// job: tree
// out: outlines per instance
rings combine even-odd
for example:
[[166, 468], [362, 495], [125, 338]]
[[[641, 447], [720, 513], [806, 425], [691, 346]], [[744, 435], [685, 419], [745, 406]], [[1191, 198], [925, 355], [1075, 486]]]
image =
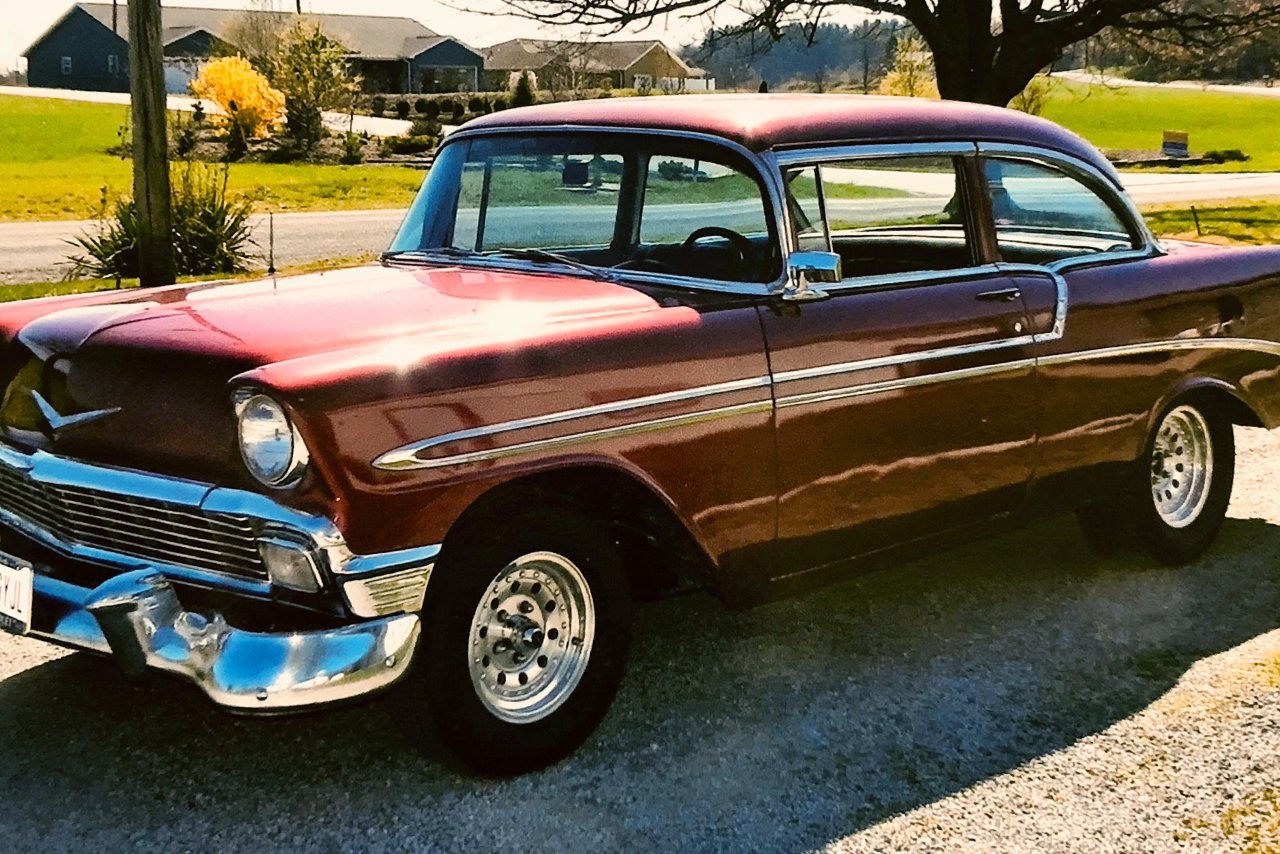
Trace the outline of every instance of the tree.
[[890, 95], [908, 97], [938, 97], [938, 90], [933, 65], [924, 42], [920, 38], [908, 36], [897, 41], [892, 65], [881, 83], [880, 93]]
[[349, 50], [325, 33], [319, 24], [302, 20], [294, 23], [284, 35], [278, 47], [269, 58], [269, 76], [273, 85], [284, 94], [287, 133], [302, 150], [311, 150], [324, 135], [322, 113], [326, 110], [347, 109], [359, 90], [360, 80], [350, 74]]
[[517, 80], [512, 101], [512, 106], [517, 107], [533, 105], [536, 101], [536, 96], [533, 90], [529, 72], [522, 72]]
[[137, 221], [137, 244], [140, 284], [145, 287], [172, 284], [176, 278], [175, 259], [171, 242], [172, 218], [168, 164], [166, 97], [164, 83], [160, 0], [131, 0], [128, 5], [131, 112], [133, 127], [133, 182]]
[[205, 65], [200, 75], [190, 86], [192, 93], [217, 104], [224, 113], [215, 120], [228, 128], [228, 159], [235, 159], [246, 154], [249, 139], [267, 135], [278, 121], [284, 111], [285, 99], [282, 93], [270, 86], [266, 78], [242, 56], [218, 58]]
[[248, 10], [236, 17], [228, 26], [226, 32], [226, 42], [246, 58], [260, 71], [266, 74], [269, 70], [270, 58], [282, 40], [290, 25], [290, 16], [278, 10], [273, 0], [251, 0]]
[[1119, 30], [1204, 48], [1221, 45], [1280, 21], [1280, 5], [1273, 0], [745, 0], [503, 0], [516, 13], [556, 27], [592, 27], [616, 30], [677, 13], [683, 18], [711, 14], [719, 10], [736, 12], [745, 18], [729, 29], [739, 32], [762, 31], [778, 39], [788, 23], [799, 20], [814, 26], [835, 6], [900, 17], [914, 26], [933, 54], [940, 94], [945, 98], [1004, 105], [1021, 92], [1037, 73], [1054, 63], [1070, 46], [1105, 30]]

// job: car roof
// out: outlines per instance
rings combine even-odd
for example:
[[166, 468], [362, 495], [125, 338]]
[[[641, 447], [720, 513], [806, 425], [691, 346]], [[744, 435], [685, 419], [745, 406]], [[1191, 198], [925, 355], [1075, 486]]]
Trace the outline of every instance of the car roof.
[[554, 103], [512, 109], [474, 119], [464, 126], [465, 130], [552, 126], [627, 127], [708, 134], [729, 139], [753, 151], [825, 144], [886, 144], [973, 141], [1035, 146], [1069, 154], [1092, 165], [1118, 185], [1120, 181], [1113, 168], [1089, 142], [1051, 122], [1016, 111], [971, 103], [884, 96], [790, 93], [761, 94], [694, 94], [600, 99]]

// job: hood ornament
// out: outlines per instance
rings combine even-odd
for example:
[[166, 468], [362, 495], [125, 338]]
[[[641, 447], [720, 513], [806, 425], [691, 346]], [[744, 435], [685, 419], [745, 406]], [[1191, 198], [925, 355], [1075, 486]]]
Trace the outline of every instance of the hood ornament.
[[63, 416], [36, 390], [30, 390], [31, 397], [50, 428], [52, 435], [56, 438], [59, 431], [92, 422], [120, 412], [122, 407], [114, 407]]

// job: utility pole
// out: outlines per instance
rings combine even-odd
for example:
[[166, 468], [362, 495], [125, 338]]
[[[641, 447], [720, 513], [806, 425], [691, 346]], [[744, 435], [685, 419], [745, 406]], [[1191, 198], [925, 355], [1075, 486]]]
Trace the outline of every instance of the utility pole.
[[131, 109], [132, 113], [134, 198], [138, 216], [138, 248], [141, 286], [171, 285], [177, 277], [173, 252], [165, 93], [162, 56], [160, 0], [128, 0]]

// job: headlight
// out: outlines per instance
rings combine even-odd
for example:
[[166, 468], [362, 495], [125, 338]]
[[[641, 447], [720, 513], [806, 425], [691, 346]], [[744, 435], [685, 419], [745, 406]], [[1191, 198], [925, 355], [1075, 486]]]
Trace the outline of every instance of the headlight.
[[302, 476], [309, 457], [307, 449], [295, 427], [281, 405], [267, 395], [258, 393], [237, 394], [238, 432], [241, 455], [249, 472], [266, 486], [288, 486]]

